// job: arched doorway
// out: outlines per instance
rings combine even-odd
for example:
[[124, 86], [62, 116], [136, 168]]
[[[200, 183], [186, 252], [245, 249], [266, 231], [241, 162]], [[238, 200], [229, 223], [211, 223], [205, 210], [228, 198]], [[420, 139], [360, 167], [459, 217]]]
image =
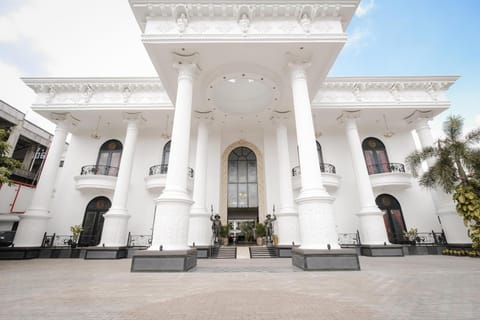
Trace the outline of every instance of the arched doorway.
[[388, 238], [391, 243], [397, 244], [409, 242], [405, 240], [403, 233], [406, 229], [402, 211], [400, 204], [396, 198], [390, 195], [386, 194], [380, 194], [376, 199], [376, 203], [380, 210], [384, 213], [383, 216]]
[[110, 209], [111, 203], [109, 199], [105, 197], [96, 197], [88, 203], [85, 213], [82, 225], [83, 231], [79, 238], [79, 246], [95, 246], [99, 244], [103, 227], [104, 219], [103, 215]]
[[117, 176], [118, 174], [123, 147], [121, 143], [117, 140], [112, 139], [105, 142], [101, 147], [99, 151], [96, 164], [97, 168], [97, 174], [100, 174], [110, 176]]
[[254, 228], [259, 219], [258, 213], [259, 213], [258, 189], [257, 158], [254, 152], [249, 147], [238, 147], [231, 151], [228, 157], [227, 216], [227, 222], [231, 225], [230, 236], [232, 241], [236, 243], [246, 243], [254, 241]]

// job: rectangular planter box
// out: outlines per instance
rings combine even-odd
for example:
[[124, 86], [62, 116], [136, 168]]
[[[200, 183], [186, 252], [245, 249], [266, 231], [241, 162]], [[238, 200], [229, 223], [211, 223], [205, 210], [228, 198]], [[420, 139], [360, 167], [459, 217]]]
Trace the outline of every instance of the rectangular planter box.
[[197, 263], [197, 254], [196, 249], [191, 249], [189, 250], [180, 250], [158, 251], [148, 250], [138, 251], [132, 256], [131, 272], [183, 272], [188, 271], [196, 267]]
[[358, 256], [354, 250], [348, 249], [322, 250], [320, 249], [308, 249], [292, 248], [292, 264], [301, 269], [307, 271], [356, 271], [360, 270], [360, 266]]

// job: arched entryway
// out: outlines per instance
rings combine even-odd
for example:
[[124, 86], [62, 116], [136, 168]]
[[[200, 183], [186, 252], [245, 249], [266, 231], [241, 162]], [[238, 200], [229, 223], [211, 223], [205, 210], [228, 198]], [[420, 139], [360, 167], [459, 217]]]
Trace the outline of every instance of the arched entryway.
[[246, 243], [254, 241], [254, 228], [259, 219], [258, 214], [258, 189], [257, 166], [257, 158], [254, 152], [248, 147], [238, 147], [231, 151], [228, 158], [228, 175], [227, 198], [227, 220], [231, 227], [231, 232], [230, 236], [233, 243]]
[[83, 231], [79, 238], [79, 246], [95, 246], [99, 244], [103, 227], [104, 219], [103, 215], [109, 210], [111, 206], [111, 202], [108, 198], [101, 196], [103, 197], [97, 197], [90, 201], [87, 205], [82, 225]]
[[390, 195], [386, 194], [380, 194], [376, 199], [376, 203], [380, 210], [382, 210], [385, 225], [389, 241], [395, 244], [405, 243], [404, 231], [406, 231], [405, 222], [403, 216], [402, 210], [400, 204], [396, 198]]

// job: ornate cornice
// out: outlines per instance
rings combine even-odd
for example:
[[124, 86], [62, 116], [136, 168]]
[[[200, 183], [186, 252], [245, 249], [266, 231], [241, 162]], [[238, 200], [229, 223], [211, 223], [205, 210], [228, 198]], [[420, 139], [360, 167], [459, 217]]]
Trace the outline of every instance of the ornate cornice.
[[431, 105], [446, 106], [450, 103], [445, 94], [445, 93], [458, 78], [457, 76], [416, 76], [412, 77], [357, 77], [327, 78], [312, 103], [313, 106], [334, 106], [353, 107], [367, 105], [373, 106], [378, 105], [384, 106], [389, 105], [427, 106]]
[[159, 107], [172, 105], [160, 81], [156, 78], [24, 78], [22, 79], [37, 95], [37, 99], [33, 106], [69, 106], [86, 107], [115, 106], [119, 109], [123, 107], [146, 106], [154, 106]]
[[296, 20], [305, 33], [309, 33], [312, 25], [315, 21], [326, 18], [334, 18], [340, 20], [345, 31], [359, 3], [359, 0], [331, 0], [315, 1], [271, 0], [256, 1], [250, 0], [232, 0], [226, 1], [222, 0], [198, 1], [189, 0], [185, 1], [149, 0], [130, 0], [130, 5], [143, 32], [145, 32], [147, 21], [155, 19], [165, 21], [175, 22], [177, 30], [180, 34], [184, 33], [191, 21], [206, 19], [219, 18], [226, 20], [230, 19], [238, 23], [241, 33], [245, 33], [249, 30], [251, 23], [274, 18], [287, 18]]

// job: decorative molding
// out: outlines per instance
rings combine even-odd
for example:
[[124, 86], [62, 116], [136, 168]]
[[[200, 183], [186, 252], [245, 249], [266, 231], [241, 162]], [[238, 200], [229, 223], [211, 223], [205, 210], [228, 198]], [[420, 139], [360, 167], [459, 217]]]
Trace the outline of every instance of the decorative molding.
[[110, 108], [121, 109], [139, 106], [149, 106], [158, 108], [163, 107], [174, 107], [158, 78], [24, 78], [22, 79], [37, 95], [37, 99], [33, 106], [38, 108], [47, 106], [52, 109], [59, 107], [61, 108], [69, 106], [77, 108], [91, 108], [106, 107]]

